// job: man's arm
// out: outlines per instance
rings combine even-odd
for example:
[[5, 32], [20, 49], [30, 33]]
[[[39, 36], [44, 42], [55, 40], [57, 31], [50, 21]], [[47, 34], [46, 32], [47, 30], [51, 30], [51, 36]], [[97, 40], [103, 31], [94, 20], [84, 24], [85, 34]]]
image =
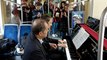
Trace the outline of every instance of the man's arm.
[[35, 51], [33, 51], [30, 56], [30, 59], [28, 60], [46, 60], [46, 57], [41, 51], [37, 50]]
[[45, 40], [46, 42], [58, 44], [58, 40], [56, 39], [54, 39], [46, 37]]
[[52, 39], [47, 37], [46, 39], [45, 37], [44, 43], [46, 47], [46, 49], [54, 48], [55, 50], [58, 46], [61, 47], [66, 47], [64, 43], [63, 45], [64, 41], [62, 40]]

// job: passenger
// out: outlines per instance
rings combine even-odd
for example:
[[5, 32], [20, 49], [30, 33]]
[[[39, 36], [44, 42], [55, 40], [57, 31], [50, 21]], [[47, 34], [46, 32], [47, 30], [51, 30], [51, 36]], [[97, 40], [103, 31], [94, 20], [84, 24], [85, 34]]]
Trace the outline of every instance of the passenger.
[[40, 3], [36, 3], [38, 4], [35, 4], [35, 8], [32, 12], [33, 16], [32, 14], [32, 19], [34, 20], [41, 17], [43, 15], [43, 11], [42, 6]]
[[20, 19], [19, 14], [17, 8], [17, 6], [15, 4], [13, 11], [12, 12], [13, 16], [11, 20], [11, 24], [18, 24], [19, 26], [20, 22]]

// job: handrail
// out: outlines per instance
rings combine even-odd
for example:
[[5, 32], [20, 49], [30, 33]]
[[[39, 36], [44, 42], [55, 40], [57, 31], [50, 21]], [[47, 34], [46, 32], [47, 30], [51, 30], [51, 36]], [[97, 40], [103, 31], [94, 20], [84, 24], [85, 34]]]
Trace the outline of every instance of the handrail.
[[[99, 40], [98, 35], [98, 33], [89, 27], [85, 24], [81, 24], [80, 26], [84, 28], [97, 42]], [[104, 48], [107, 49], [107, 39], [105, 37], [104, 40]]]
[[98, 47], [98, 51], [97, 60], [103, 60], [103, 48], [104, 42], [103, 44], [104, 40], [104, 36], [105, 28], [106, 18], [105, 17], [107, 17], [107, 16], [105, 16], [105, 15], [107, 11], [107, 7], [106, 7], [103, 12], [100, 19], [100, 23], [99, 32], [99, 36]]

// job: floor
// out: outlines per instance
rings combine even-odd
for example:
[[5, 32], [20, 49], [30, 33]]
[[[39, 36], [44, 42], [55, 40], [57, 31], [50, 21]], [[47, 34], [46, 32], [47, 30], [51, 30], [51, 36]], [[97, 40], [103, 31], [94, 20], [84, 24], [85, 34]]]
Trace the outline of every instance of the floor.
[[16, 56], [15, 59], [16, 60], [22, 60], [20, 56]]

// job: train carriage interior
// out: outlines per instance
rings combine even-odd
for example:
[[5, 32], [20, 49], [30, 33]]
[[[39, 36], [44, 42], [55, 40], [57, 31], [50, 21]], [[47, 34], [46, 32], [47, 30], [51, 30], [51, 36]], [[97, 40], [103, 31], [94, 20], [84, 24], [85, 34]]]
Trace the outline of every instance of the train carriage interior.
[[[50, 20], [48, 21], [52, 20], [52, 22], [48, 22], [47, 24], [51, 24], [49, 26], [49, 30], [46, 38], [48, 38], [54, 40], [58, 40], [58, 43], [54, 46], [57, 46], [57, 48], [51, 52], [46, 49], [44, 49], [47, 53], [55, 55], [50, 57], [46, 55], [46, 58], [51, 58], [50, 60], [92, 60], [107, 60], [107, 18], [107, 4], [106, 6], [107, 1], [105, 0], [101, 1], [103, 0], [96, 1], [98, 0], [0, 0], [0, 60], [23, 60], [23, 58], [25, 50], [25, 46], [27, 45], [26, 41], [28, 41], [28, 37], [29, 37], [33, 30], [32, 23], [37, 19]], [[59, 40], [66, 42], [64, 43], [59, 43]], [[61, 47], [63, 46], [59, 44], [63, 44], [67, 46], [65, 47]], [[44, 45], [43, 48], [46, 48]], [[50, 42], [47, 44], [51, 44]], [[55, 48], [52, 48], [49, 50], [53, 49]], [[58, 59], [55, 58], [59, 57], [58, 58]], [[47, 59], [42, 59], [45, 60]]]

